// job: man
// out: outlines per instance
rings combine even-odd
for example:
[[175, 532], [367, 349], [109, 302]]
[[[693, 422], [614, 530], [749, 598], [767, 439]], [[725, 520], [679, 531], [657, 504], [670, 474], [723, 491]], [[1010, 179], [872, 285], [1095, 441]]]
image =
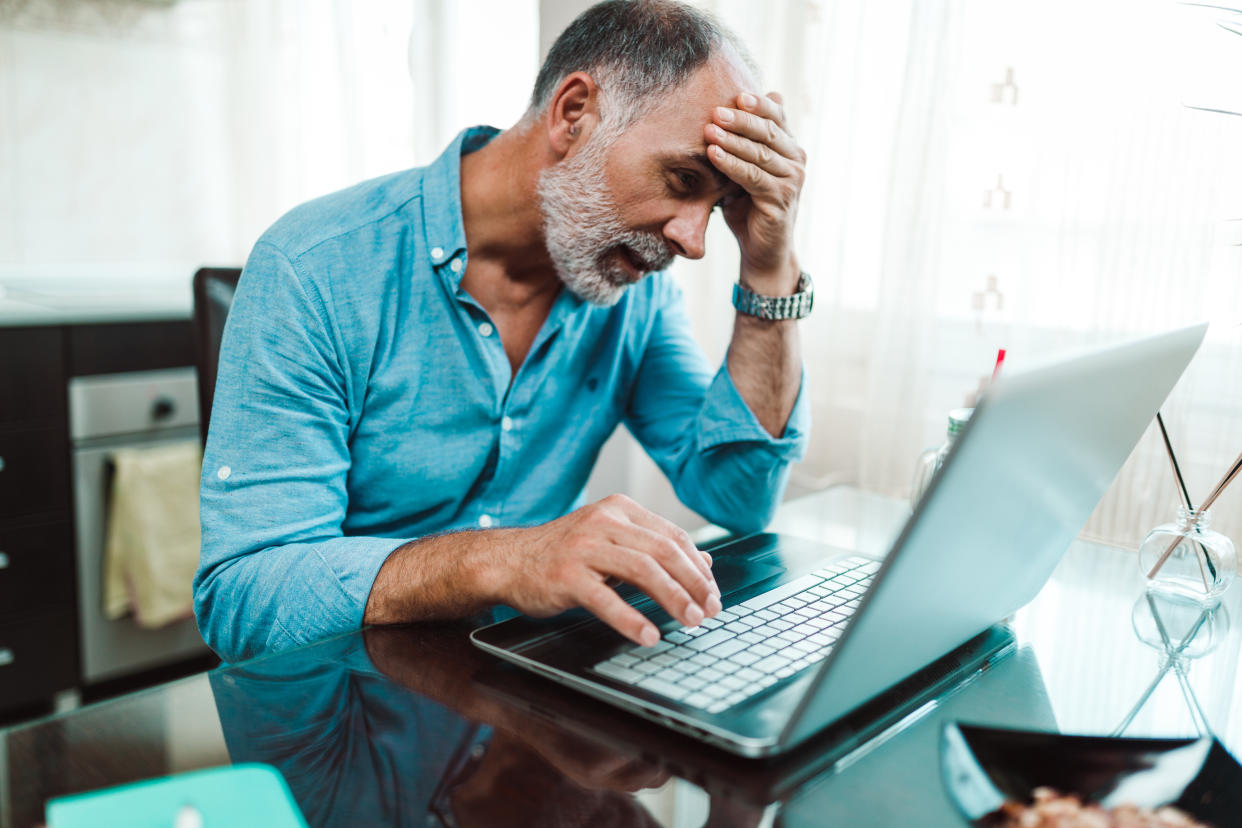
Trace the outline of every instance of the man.
[[[464, 615], [496, 603], [541, 616], [582, 605], [636, 643], [655, 644], [659, 631], [612, 590], [614, 581], [633, 583], [684, 624], [695, 625], [722, 608], [708, 558], [673, 524], [619, 495], [584, 506], [584, 485], [604, 440], [623, 421], [669, 477], [682, 501], [736, 532], [762, 529], [779, 501], [791, 462], [804, 450], [807, 425], [795, 318], [809, 310], [809, 279], [799, 271], [791, 240], [806, 156], [787, 133], [779, 96], [763, 96], [735, 41], [703, 14], [668, 0], [611, 1], [589, 9], [559, 37], [540, 72], [528, 112], [512, 129], [466, 129], [432, 165], [370, 181], [295, 209], [261, 237], [248, 261], [225, 332], [202, 484], [203, 553], [194, 588], [199, 625], [209, 645], [230, 661], [372, 624]], [[714, 375], [691, 337], [679, 290], [663, 271], [674, 256], [703, 257], [705, 225], [718, 206], [741, 249], [739, 312], [725, 365]]]

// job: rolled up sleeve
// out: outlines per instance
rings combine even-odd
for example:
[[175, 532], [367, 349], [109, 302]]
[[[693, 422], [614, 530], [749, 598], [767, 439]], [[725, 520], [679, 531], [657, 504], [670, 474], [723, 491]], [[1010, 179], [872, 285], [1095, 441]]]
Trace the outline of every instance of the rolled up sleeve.
[[652, 321], [653, 329], [630, 397], [625, 424], [668, 477], [681, 501], [709, 520], [735, 532], [759, 532], [770, 522], [786, 487], [791, 464], [803, 457], [809, 435], [810, 416], [804, 371], [797, 399], [781, 435], [775, 438], [765, 430], [738, 391], [725, 363], [713, 374], [704, 354], [692, 337], [681, 290], [668, 281]]
[[343, 536], [349, 470], [350, 378], [329, 321], [324, 298], [309, 287], [293, 263], [275, 247], [259, 242], [245, 268], [224, 332], [201, 486], [202, 554], [194, 585], [195, 612], [203, 638], [223, 659], [234, 661], [360, 628], [371, 587], [383, 562], [403, 539]]

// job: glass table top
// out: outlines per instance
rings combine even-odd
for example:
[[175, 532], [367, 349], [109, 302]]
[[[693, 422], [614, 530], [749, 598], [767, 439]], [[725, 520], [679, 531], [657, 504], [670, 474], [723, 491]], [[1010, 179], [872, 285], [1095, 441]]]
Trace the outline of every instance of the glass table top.
[[[268, 762], [282, 771], [310, 825], [553, 825], [558, 826], [963, 825], [941, 785], [938, 747], [942, 723], [956, 721], [1087, 734], [1182, 736], [1212, 732], [1236, 755], [1242, 748], [1242, 700], [1234, 694], [1242, 637], [1228, 621], [1238, 614], [1242, 588], [1226, 593], [1221, 609], [1206, 619], [1186, 608], [1147, 599], [1135, 552], [1076, 541], [1039, 596], [1012, 619], [1015, 647], [983, 672], [970, 676], [861, 746], [843, 752], [838, 745], [816, 742], [787, 760], [741, 761], [536, 678], [519, 678], [468, 643], [469, 622], [371, 629], [196, 676], [0, 732], [0, 827], [40, 825], [49, 798], [194, 769], [251, 761]], [[784, 504], [771, 529], [882, 557], [909, 512], [903, 503], [842, 486]]]

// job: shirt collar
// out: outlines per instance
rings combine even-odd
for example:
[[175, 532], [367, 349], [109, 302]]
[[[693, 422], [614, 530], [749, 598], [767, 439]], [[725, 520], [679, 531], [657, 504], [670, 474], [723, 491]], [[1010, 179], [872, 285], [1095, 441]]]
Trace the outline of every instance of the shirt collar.
[[436, 160], [425, 169], [422, 182], [422, 204], [426, 254], [434, 268], [446, 277], [455, 289], [459, 286], [465, 267], [465, 260], [457, 271], [443, 266], [467, 250], [462, 213], [460, 168], [462, 155], [478, 150], [499, 133], [498, 129], [488, 126], [478, 126], [462, 130]]
[[[422, 203], [426, 253], [433, 267], [447, 282], [455, 292], [459, 291], [466, 263], [463, 257], [461, 268], [455, 271], [447, 265], [467, 250], [462, 213], [460, 168], [462, 156], [485, 145], [501, 131], [491, 126], [477, 126], [463, 130], [432, 164], [427, 167], [422, 182]], [[546, 333], [555, 333], [568, 318], [593, 307], [563, 287], [544, 326]]]

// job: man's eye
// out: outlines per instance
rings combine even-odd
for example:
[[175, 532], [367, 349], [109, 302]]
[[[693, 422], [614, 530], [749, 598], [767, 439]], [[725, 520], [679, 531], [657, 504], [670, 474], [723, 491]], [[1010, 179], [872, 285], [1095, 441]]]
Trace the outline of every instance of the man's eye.
[[694, 190], [698, 182], [697, 176], [692, 173], [686, 172], [678, 172], [674, 174], [682, 188], [687, 191]]

